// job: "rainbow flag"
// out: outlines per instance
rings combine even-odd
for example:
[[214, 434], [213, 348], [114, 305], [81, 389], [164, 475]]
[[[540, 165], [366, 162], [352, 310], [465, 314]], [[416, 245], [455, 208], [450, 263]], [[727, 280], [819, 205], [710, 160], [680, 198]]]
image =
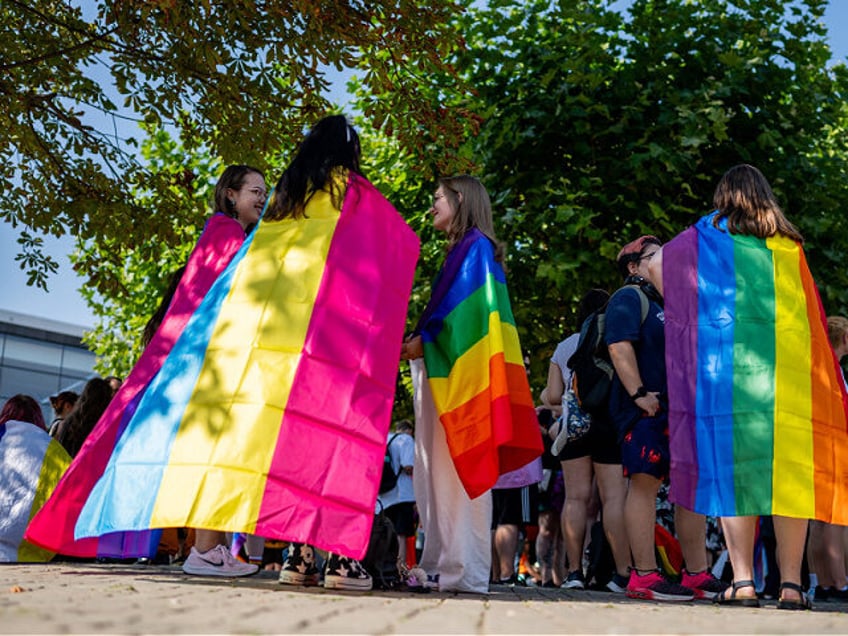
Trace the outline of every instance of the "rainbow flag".
[[475, 498], [492, 488], [500, 475], [522, 467], [542, 454], [543, 444], [523, 361], [523, 356], [508, 295], [504, 270], [494, 258], [494, 249], [490, 240], [477, 229], [471, 229], [450, 252], [435, 284], [431, 299], [415, 331], [422, 336], [425, 362], [435, 405], [446, 431], [447, 441], [458, 475], [470, 498]]
[[160, 532], [110, 533], [99, 537], [75, 540], [74, 529], [80, 512], [97, 480], [102, 476], [116, 443], [134, 413], [143, 392], [158, 371], [180, 335], [193, 312], [244, 241], [244, 231], [237, 221], [218, 212], [210, 218], [188, 260], [184, 272], [160, 327], [90, 434], [52, 496], [31, 522], [25, 534], [28, 540], [52, 551], [79, 557], [108, 557], [119, 558], [153, 556], [158, 546]]
[[418, 238], [381, 194], [362, 177], [351, 175], [341, 209], [335, 207], [328, 192], [315, 192], [307, 205], [305, 218], [260, 223], [207, 294], [144, 395], [101, 476], [81, 511], [75, 530], [76, 537], [98, 536], [112, 531], [184, 526], [256, 534], [264, 537], [305, 542], [359, 559], [367, 549], [393, 401], [406, 310], [419, 248]]
[[54, 552], [40, 548], [24, 539], [24, 531], [32, 517], [46, 501], [72, 460], [63, 447], [40, 428], [30, 423], [11, 420], [0, 426], [0, 562], [45, 562], [53, 558]]
[[670, 405], [671, 480], [670, 495], [673, 501], [698, 512], [714, 516], [779, 515], [848, 524], [848, 427], [846, 423], [846, 396], [841, 371], [831, 348], [819, 295], [800, 245], [782, 236], [763, 239], [733, 234], [713, 226], [714, 212], [663, 247], [663, 281], [665, 301], [666, 351]]

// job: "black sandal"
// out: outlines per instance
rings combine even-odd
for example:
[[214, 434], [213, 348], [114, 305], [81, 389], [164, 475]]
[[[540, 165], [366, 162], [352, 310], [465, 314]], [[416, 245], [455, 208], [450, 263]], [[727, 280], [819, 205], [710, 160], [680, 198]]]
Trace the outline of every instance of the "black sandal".
[[812, 610], [812, 604], [801, 586], [797, 584], [789, 582], [782, 582], [779, 588], [781, 592], [785, 589], [793, 590], [798, 592], [800, 596], [800, 600], [786, 599], [779, 599], [777, 605], [777, 609], [788, 610]]
[[[747, 607], [759, 607], [760, 605], [758, 597], [737, 597], [736, 593], [740, 589], [746, 587], [754, 587], [754, 582], [751, 580], [743, 580], [741, 581], [734, 581], [731, 586], [719, 593], [714, 597], [713, 602], [720, 605]], [[726, 595], [729, 589], [730, 595]]]

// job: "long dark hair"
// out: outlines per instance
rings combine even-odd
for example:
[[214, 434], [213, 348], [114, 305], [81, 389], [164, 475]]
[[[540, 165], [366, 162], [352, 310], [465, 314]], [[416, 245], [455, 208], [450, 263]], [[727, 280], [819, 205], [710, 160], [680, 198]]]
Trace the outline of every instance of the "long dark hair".
[[60, 425], [57, 439], [72, 457], [76, 456], [88, 435], [94, 427], [112, 399], [112, 390], [109, 382], [101, 378], [93, 378], [87, 382], [80, 396], [72, 410]]
[[346, 191], [346, 184], [341, 185], [333, 179], [333, 169], [342, 168], [361, 175], [360, 162], [361, 148], [358, 135], [343, 115], [332, 115], [324, 118], [315, 124], [300, 144], [295, 156], [278, 181], [272, 202], [263, 218], [268, 221], [302, 217], [306, 206], [313, 193], [322, 190], [329, 191], [334, 206], [340, 207]]
[[766, 238], [779, 234], [799, 242], [803, 242], [803, 237], [799, 231], [785, 216], [765, 176], [756, 167], [746, 164], [741, 164], [733, 167], [724, 174], [716, 188], [713, 199], [713, 205], [719, 211], [714, 220], [716, 227], [722, 218], [727, 218], [727, 228], [731, 233], [755, 236], [759, 238]]
[[24, 394], [17, 394], [9, 398], [0, 411], [0, 425], [4, 424], [8, 421], [13, 420], [30, 423], [45, 431], [46, 429], [41, 408], [34, 398]]
[[172, 274], [168, 287], [162, 297], [159, 305], [154, 313], [147, 322], [142, 333], [141, 340], [142, 349], [147, 347], [161, 324], [165, 316], [187, 265], [183, 265]]

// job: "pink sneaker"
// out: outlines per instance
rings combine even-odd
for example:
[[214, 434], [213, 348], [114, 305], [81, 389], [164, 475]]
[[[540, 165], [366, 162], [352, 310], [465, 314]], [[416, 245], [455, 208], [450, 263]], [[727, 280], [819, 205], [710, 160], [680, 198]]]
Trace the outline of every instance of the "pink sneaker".
[[692, 589], [669, 581], [663, 577], [659, 571], [653, 571], [645, 575], [639, 575], [636, 570], [632, 570], [626, 590], [626, 596], [630, 598], [661, 601], [690, 601], [695, 597]]
[[681, 583], [685, 587], [689, 588], [693, 590], [695, 599], [701, 599], [712, 600], [725, 589], [730, 585], [716, 578], [707, 570], [692, 574], [684, 569]]

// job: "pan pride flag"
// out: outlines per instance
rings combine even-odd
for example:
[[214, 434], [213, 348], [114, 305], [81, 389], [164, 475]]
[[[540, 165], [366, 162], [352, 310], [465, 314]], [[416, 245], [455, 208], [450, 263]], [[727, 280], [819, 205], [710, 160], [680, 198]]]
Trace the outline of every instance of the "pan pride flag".
[[34, 518], [27, 529], [26, 539], [60, 554], [81, 557], [104, 557], [121, 558], [154, 556], [158, 547], [161, 531], [119, 532], [75, 541], [74, 530], [79, 514], [94, 485], [102, 475], [118, 439], [135, 410], [145, 389], [161, 367], [195, 309], [244, 241], [244, 231], [236, 220], [219, 213], [210, 218], [191, 254], [160, 326], [130, 373], [91, 432], [51, 497]]
[[501, 474], [520, 468], [542, 454], [543, 446], [507, 290], [504, 269], [495, 260], [492, 242], [477, 229], [471, 229], [451, 251], [435, 284], [430, 302], [419, 323], [424, 349], [424, 359], [436, 409], [446, 432], [447, 443], [459, 477], [469, 497], [473, 499], [490, 489]]
[[359, 559], [367, 549], [393, 400], [408, 299], [419, 249], [418, 237], [374, 187], [360, 176], [351, 175], [341, 209], [335, 207], [329, 194], [320, 190], [309, 200], [304, 218], [260, 223], [207, 294], [144, 395], [79, 516], [76, 537], [97, 536], [111, 531], [182, 526], [259, 534], [265, 537], [304, 542]]
[[828, 340], [824, 312], [801, 246], [782, 236], [765, 239], [733, 234], [713, 226], [714, 212], [663, 247], [663, 282], [665, 301], [666, 347], [670, 408], [671, 500], [700, 513], [719, 516], [780, 515], [848, 525], [848, 434], [844, 380]]

